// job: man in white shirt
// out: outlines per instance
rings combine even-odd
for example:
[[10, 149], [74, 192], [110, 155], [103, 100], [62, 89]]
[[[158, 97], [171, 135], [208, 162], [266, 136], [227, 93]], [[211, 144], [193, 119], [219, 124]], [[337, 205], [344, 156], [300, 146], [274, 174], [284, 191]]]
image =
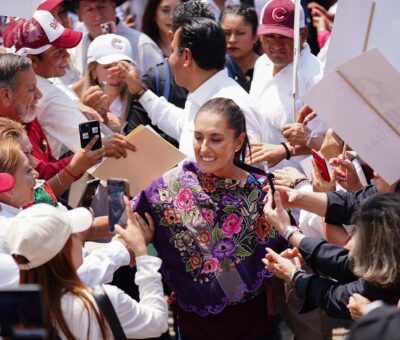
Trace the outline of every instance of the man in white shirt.
[[[252, 147], [253, 156], [253, 162], [267, 161], [271, 167], [279, 163], [279, 168], [287, 166], [299, 167], [299, 163], [302, 157], [291, 158], [291, 156], [309, 153], [309, 148], [313, 138], [324, 131], [325, 127], [318, 118], [309, 123], [311, 129], [307, 129], [300, 123], [293, 126], [285, 126], [293, 122], [293, 103], [292, 88], [294, 29], [294, 3], [290, 0], [273, 0], [264, 5], [258, 31], [263, 49], [265, 53], [256, 62], [250, 92], [251, 98], [256, 102], [260, 113], [271, 129], [268, 134], [268, 139], [263, 141], [271, 144], [258, 144]], [[319, 60], [312, 55], [306, 41], [308, 31], [305, 25], [304, 12], [301, 7], [300, 12], [300, 41], [301, 51], [299, 56], [297, 98], [296, 107], [301, 108], [304, 104], [302, 97], [322, 76], [322, 69]], [[292, 128], [289, 133], [299, 132], [303, 133], [306, 129], [309, 135], [306, 139], [308, 143], [293, 146], [287, 143], [282, 133], [282, 127], [286, 130]], [[319, 138], [320, 143], [324, 139]]]
[[[172, 53], [169, 60], [177, 84], [184, 87], [190, 92], [187, 99], [184, 110], [169, 103], [162, 97], [157, 96], [141, 84], [138, 75], [127, 78], [128, 87], [135, 98], [139, 99], [140, 104], [145, 108], [153, 124], [175, 139], [179, 140], [180, 150], [190, 158], [194, 158], [193, 146], [194, 126], [194, 119], [197, 112], [202, 105], [210, 99], [220, 97], [233, 99], [243, 111], [246, 117], [247, 131], [250, 140], [257, 141], [263, 140], [262, 132], [259, 128], [260, 118], [250, 98], [240, 85], [230, 78], [224, 66], [225, 62], [225, 35], [217, 22], [211, 19], [198, 17], [185, 19], [180, 27], [173, 24], [175, 31], [172, 42]], [[181, 5], [190, 6], [190, 2]]]
[[[136, 30], [129, 28], [123, 24], [123, 22], [117, 19], [115, 10], [116, 6], [116, 2], [120, 3], [123, 1], [109, 0], [74, 0], [75, 8], [80, 20], [85, 24], [87, 31], [84, 35], [81, 43], [76, 47], [76, 65], [82, 76], [86, 71], [88, 46], [93, 39], [104, 33], [101, 28], [101, 24], [108, 23], [116, 23], [115, 32], [109, 32], [122, 35], [129, 40], [132, 46], [132, 54], [134, 59], [141, 74], [145, 74], [149, 68], [162, 62], [164, 58], [162, 53], [154, 41], [150, 39], [147, 35]], [[112, 29], [113, 24], [110, 24], [110, 28]]]
[[[8, 46], [12, 46], [16, 50], [16, 54], [29, 57], [32, 61], [32, 66], [38, 81], [37, 86], [43, 96], [37, 102], [36, 116], [48, 139], [53, 154], [57, 159], [66, 151], [76, 152], [81, 148], [79, 136], [79, 124], [87, 121], [86, 117], [80, 111], [76, 103], [71, 99], [59, 88], [53, 84], [48, 78], [59, 77], [63, 76], [66, 71], [68, 53], [65, 49], [76, 46], [82, 38], [83, 33], [65, 28], [47, 11], [39, 10], [33, 14], [33, 18], [29, 20], [18, 19], [9, 31], [6, 40]], [[122, 135], [112, 134], [102, 139], [107, 155], [118, 158], [126, 155], [126, 149], [136, 150], [126, 141]]]

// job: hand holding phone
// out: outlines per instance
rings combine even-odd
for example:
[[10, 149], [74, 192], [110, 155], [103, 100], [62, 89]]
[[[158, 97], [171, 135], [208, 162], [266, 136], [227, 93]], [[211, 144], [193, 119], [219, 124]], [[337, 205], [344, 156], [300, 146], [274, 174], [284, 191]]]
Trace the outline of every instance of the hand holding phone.
[[108, 195], [108, 206], [109, 228], [110, 232], [114, 232], [115, 228], [115, 224], [123, 225], [127, 225], [127, 218], [124, 200], [123, 197], [129, 195], [129, 182], [125, 179], [110, 179], [107, 181]]
[[95, 135], [96, 135], [100, 136], [92, 148], [92, 150], [96, 150], [101, 148], [102, 146], [100, 127], [100, 125], [99, 121], [95, 120], [91, 121], [79, 124], [79, 130], [81, 146], [83, 148], [85, 148]]
[[330, 182], [331, 180], [325, 158], [316, 151], [313, 148], [312, 151], [312, 155], [315, 163], [319, 170], [320, 170], [321, 176], [325, 181]]

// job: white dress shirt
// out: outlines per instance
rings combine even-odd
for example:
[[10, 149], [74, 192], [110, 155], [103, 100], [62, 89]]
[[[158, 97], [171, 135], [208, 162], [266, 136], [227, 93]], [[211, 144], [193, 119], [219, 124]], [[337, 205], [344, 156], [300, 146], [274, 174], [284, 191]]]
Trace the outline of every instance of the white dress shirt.
[[[164, 296], [160, 273], [158, 271], [161, 265], [161, 260], [156, 257], [145, 255], [136, 258], [137, 270], [135, 282], [139, 287], [140, 299], [140, 303], [134, 300], [118, 288], [114, 286], [106, 285], [103, 286], [112, 304], [127, 338], [149, 338], [158, 337], [167, 330], [168, 309]], [[68, 293], [63, 295], [61, 305], [62, 311], [67, 324], [76, 339], [102, 339], [101, 331], [96, 318], [92, 311], [89, 316], [81, 300], [72, 294]], [[60, 329], [59, 334], [62, 339], [67, 339]], [[109, 334], [109, 339], [114, 338]], [[91, 297], [94, 304], [95, 300]]]
[[179, 149], [190, 158], [194, 159], [193, 143], [194, 131], [194, 118], [200, 107], [210, 99], [219, 97], [232, 99], [242, 109], [246, 119], [246, 126], [249, 139], [254, 142], [262, 141], [265, 138], [264, 133], [260, 128], [260, 123], [261, 117], [257, 112], [254, 104], [246, 91], [235, 81], [228, 77], [227, 69], [223, 69], [210, 78], [200, 86], [193, 92], [188, 95], [184, 110], [166, 101], [165, 97], [159, 97], [149, 90], [146, 91], [139, 101], [147, 112], [153, 124], [157, 126], [166, 133], [179, 141]]
[[[292, 71], [293, 73], [293, 64], [291, 63], [281, 70], [274, 76], [273, 73], [273, 63], [264, 53], [256, 62], [250, 92], [250, 97], [256, 102], [258, 110], [263, 118], [266, 128], [271, 130], [267, 134], [267, 139], [263, 141], [264, 143], [279, 144], [286, 141], [279, 130], [286, 124], [293, 122]], [[296, 106], [298, 110], [304, 105], [302, 98], [309, 89], [321, 79], [322, 75], [322, 69], [320, 61], [310, 53], [310, 49], [307, 44], [300, 53], [299, 64], [298, 87]], [[288, 161], [284, 160], [272, 169], [288, 166], [292, 166], [300, 169], [299, 162], [305, 157], [297, 156]], [[307, 125], [313, 131], [318, 132], [322, 132], [326, 130], [325, 124], [317, 117]]]

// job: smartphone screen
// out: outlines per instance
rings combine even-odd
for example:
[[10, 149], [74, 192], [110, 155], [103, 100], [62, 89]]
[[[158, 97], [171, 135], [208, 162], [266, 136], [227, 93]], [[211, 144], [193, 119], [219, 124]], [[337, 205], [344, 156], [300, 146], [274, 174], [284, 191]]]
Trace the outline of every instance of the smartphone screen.
[[92, 121], [91, 121], [79, 124], [79, 130], [81, 146], [83, 149], [90, 142], [95, 135], [96, 135], [100, 136], [92, 148], [92, 150], [96, 150], [101, 148], [102, 146], [100, 129], [100, 125], [99, 121], [94, 120]]
[[326, 164], [325, 158], [324, 158], [316, 151], [312, 149], [312, 155], [315, 163], [319, 169], [320, 169], [322, 178], [326, 181], [330, 182], [331, 179], [330, 178], [329, 171]]
[[129, 191], [128, 186], [128, 181], [123, 179], [110, 179], [107, 181], [108, 193], [108, 205], [109, 227], [110, 232], [114, 232], [115, 228], [115, 224], [126, 225], [127, 223], [127, 218], [123, 196], [128, 194]]
[[91, 205], [97, 190], [100, 180], [98, 179], [94, 179], [87, 182], [86, 187], [81, 197], [77, 206], [82, 207], [89, 208]]

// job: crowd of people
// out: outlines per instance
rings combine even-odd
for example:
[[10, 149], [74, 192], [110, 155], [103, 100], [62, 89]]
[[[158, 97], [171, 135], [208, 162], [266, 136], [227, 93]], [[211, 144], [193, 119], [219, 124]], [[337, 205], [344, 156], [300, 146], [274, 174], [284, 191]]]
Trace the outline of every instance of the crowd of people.
[[[400, 265], [400, 179], [390, 184], [363, 160], [306, 102], [303, 96], [322, 79], [337, 4], [335, 0], [301, 1], [297, 29], [295, 25], [296, 4], [291, 0], [42, 0], [30, 18], [8, 17], [2, 12], [0, 58], [0, 289], [12, 290], [36, 283], [41, 289], [44, 321], [42, 327], [48, 339], [123, 339], [127, 338], [198, 339], [285, 339], [282, 328], [289, 328], [295, 339], [332, 339], [332, 319], [348, 319], [349, 339], [397, 339], [396, 322], [400, 317]], [[187, 158], [152, 182], [133, 197], [123, 197], [127, 223], [109, 228], [108, 211], [104, 207], [72, 208], [67, 201], [72, 186], [105, 158], [120, 159], [138, 150], [125, 136], [140, 125], [146, 125], [180, 150]], [[82, 147], [78, 126], [89, 121], [98, 121], [101, 133]], [[296, 97], [292, 95], [294, 67], [297, 71]], [[298, 61], [294, 60], [296, 35], [299, 39]], [[103, 142], [100, 148], [92, 149], [99, 138]]]

